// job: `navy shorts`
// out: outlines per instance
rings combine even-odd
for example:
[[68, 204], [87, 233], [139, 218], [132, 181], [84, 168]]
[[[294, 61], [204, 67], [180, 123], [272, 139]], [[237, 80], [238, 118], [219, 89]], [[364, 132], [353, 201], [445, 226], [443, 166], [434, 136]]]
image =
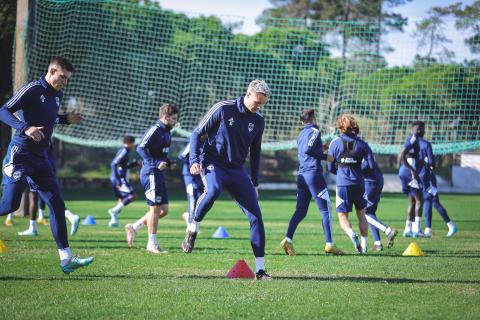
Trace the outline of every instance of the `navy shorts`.
[[363, 209], [367, 207], [367, 202], [364, 197], [365, 190], [363, 185], [359, 186], [355, 185], [348, 186], [337, 186], [336, 191], [336, 208], [337, 212], [347, 213], [352, 211], [353, 206], [354, 204], [356, 209]]
[[153, 206], [157, 205], [168, 204], [168, 198], [164, 174], [161, 172], [147, 173], [141, 172], [140, 180], [145, 192], [146, 201], [149, 206]]
[[383, 188], [384, 183], [383, 179], [375, 182], [371, 181], [365, 181], [365, 199], [367, 203], [366, 213], [375, 215], [377, 210], [378, 205], [381, 197], [381, 193]]
[[134, 193], [134, 190], [130, 183], [126, 181], [122, 182], [118, 181], [111, 181], [111, 185], [114, 192], [116, 198], [124, 199], [125, 198]]

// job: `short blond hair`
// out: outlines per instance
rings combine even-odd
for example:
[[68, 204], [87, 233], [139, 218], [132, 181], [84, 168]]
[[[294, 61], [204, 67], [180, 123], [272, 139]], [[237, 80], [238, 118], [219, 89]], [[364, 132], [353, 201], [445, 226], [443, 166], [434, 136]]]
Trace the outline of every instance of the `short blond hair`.
[[252, 81], [251, 81], [248, 87], [248, 90], [258, 93], [263, 93], [267, 98], [270, 97], [271, 93], [271, 91], [267, 83], [263, 80], [256, 79]]

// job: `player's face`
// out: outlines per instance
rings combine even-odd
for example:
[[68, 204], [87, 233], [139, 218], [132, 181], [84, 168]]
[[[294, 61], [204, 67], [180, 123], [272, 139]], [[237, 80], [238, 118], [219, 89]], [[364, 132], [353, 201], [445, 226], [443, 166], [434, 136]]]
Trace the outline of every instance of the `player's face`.
[[58, 91], [62, 89], [68, 82], [72, 74], [71, 72], [67, 71], [60, 67], [55, 65], [52, 65], [49, 69], [49, 83], [54, 89]]
[[178, 120], [178, 116], [179, 115], [175, 114], [170, 116], [165, 116], [166, 125], [172, 128], [177, 124]]
[[244, 101], [244, 103], [247, 108], [250, 112], [256, 113], [257, 112], [268, 102], [268, 98], [265, 94], [261, 93], [254, 92], [249, 90], [245, 96]]

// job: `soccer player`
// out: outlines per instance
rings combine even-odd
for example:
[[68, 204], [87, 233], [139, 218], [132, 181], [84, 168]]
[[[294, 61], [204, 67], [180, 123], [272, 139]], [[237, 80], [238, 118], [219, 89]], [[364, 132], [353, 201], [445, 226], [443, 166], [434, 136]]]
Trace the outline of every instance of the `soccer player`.
[[423, 192], [424, 202], [425, 230], [424, 237], [430, 238], [432, 234], [431, 222], [432, 218], [432, 204], [447, 225], [449, 230], [446, 236], [451, 237], [459, 230], [448, 215], [446, 209], [441, 204], [439, 198], [435, 173], [434, 174], [435, 162], [432, 147], [430, 142], [420, 136], [419, 140], [420, 148], [420, 156], [424, 161], [425, 165], [419, 175], [424, 186]]
[[[56, 241], [60, 258], [60, 265], [63, 272], [68, 274], [93, 262], [93, 257], [83, 259], [73, 256], [69, 247], [65, 216], [65, 206], [56, 177], [48, 160], [46, 153], [49, 146], [63, 95], [62, 89], [68, 82], [74, 70], [73, 66], [70, 61], [62, 57], [54, 57], [49, 64], [47, 74], [21, 88], [0, 110], [0, 120], [17, 130], [8, 147], [6, 164], [3, 168], [3, 194], [0, 204], [0, 215], [5, 215], [16, 210], [20, 204], [22, 194], [28, 184], [32, 190], [36, 190], [50, 208], [50, 224], [53, 236]], [[67, 119], [72, 118], [72, 113], [64, 115]], [[17, 113], [17, 117], [12, 114]]]
[[161, 106], [159, 112], [159, 120], [151, 127], [146, 132], [137, 148], [137, 153], [143, 158], [143, 162], [141, 170], [141, 182], [144, 188], [147, 203], [150, 211], [134, 223], [125, 225], [126, 235], [128, 246], [132, 247], [136, 234], [141, 227], [146, 224], [148, 228], [148, 243], [146, 248], [148, 252], [158, 254], [167, 252], [157, 244], [157, 229], [159, 219], [165, 217], [168, 213], [168, 198], [164, 173], [164, 169], [175, 167], [175, 162], [167, 158], [171, 141], [170, 131], [178, 121], [179, 111], [175, 104], [167, 103]]
[[[259, 112], [263, 106], [267, 103], [271, 93], [270, 88], [264, 80], [253, 80], [249, 85], [245, 95], [235, 99], [218, 102], [209, 110], [198, 126], [193, 132], [190, 139], [190, 174], [195, 175], [201, 175], [204, 186], [204, 192], [200, 197], [195, 208], [195, 216], [193, 222], [187, 227], [186, 236], [182, 244], [182, 248], [185, 253], [191, 253], [194, 248], [194, 244], [201, 222], [221, 192], [222, 186], [226, 188], [249, 220], [250, 226], [250, 238], [256, 264], [256, 280], [271, 280], [264, 267], [265, 243], [265, 233], [263, 221], [258, 201], [258, 178], [262, 135], [264, 130], [264, 118]], [[250, 157], [251, 177], [249, 177], [243, 165], [250, 150]], [[206, 133], [206, 141], [200, 154], [200, 139]]]
[[[361, 164], [363, 159], [368, 159], [368, 144], [358, 137], [359, 128], [356, 120], [352, 115], [343, 114], [336, 120], [336, 126], [341, 134], [330, 143], [328, 152], [331, 162], [328, 163], [328, 169], [331, 173], [336, 174], [336, 207], [339, 219], [340, 226], [353, 242], [356, 252], [363, 254], [367, 253], [368, 231], [368, 224], [365, 215], [365, 209], [367, 205], [364, 195], [364, 178], [361, 169]], [[349, 218], [349, 214], [352, 210], [353, 205], [355, 205], [361, 237], [361, 241], [359, 241], [358, 236], [353, 230]], [[372, 163], [369, 167], [373, 167]]]
[[398, 233], [396, 229], [390, 227], [377, 218], [376, 213], [380, 199], [384, 183], [383, 175], [375, 161], [373, 152], [367, 143], [367, 151], [368, 149], [367, 159], [362, 160], [361, 168], [364, 175], [365, 187], [365, 198], [367, 202], [366, 213], [366, 218], [371, 230], [374, 241], [373, 251], [382, 251], [383, 249], [379, 231], [382, 231], [387, 236], [388, 244], [387, 243], [388, 248], [393, 246], [395, 237]]
[[190, 142], [187, 145], [179, 155], [179, 159], [183, 161], [182, 173], [185, 185], [187, 197], [188, 205], [188, 212], [185, 212], [182, 216], [187, 225], [193, 222], [194, 214], [195, 205], [198, 199], [203, 192], [203, 184], [200, 175], [192, 175], [189, 170], [190, 166], [189, 156], [190, 150]]
[[123, 208], [135, 200], [136, 198], [133, 187], [129, 184], [128, 177], [129, 169], [139, 166], [136, 160], [129, 162], [129, 155], [131, 151], [135, 146], [135, 137], [126, 134], [123, 138], [123, 146], [117, 153], [110, 166], [111, 166], [112, 172], [110, 178], [112, 188], [117, 199], [117, 204], [112, 208], [108, 210], [108, 212], [111, 218], [108, 224], [109, 227], [119, 227], [118, 216]]
[[401, 152], [399, 155], [399, 159], [401, 163], [399, 171], [399, 175], [402, 185], [402, 192], [408, 195], [409, 202], [407, 210], [407, 218], [405, 228], [403, 234], [404, 237], [416, 237], [423, 236], [420, 225], [421, 223], [423, 200], [422, 182], [419, 177], [419, 174], [423, 167], [423, 159], [421, 159], [420, 154], [419, 137], [423, 136], [425, 129], [425, 124], [421, 121], [416, 121], [412, 123], [411, 130], [411, 134], [407, 139]]
[[295, 255], [295, 251], [293, 247], [293, 236], [298, 225], [306, 216], [312, 196], [322, 216], [322, 223], [326, 242], [324, 250], [325, 253], [339, 255], [344, 253], [334, 245], [332, 238], [332, 218], [330, 198], [325, 180], [323, 176], [321, 161], [327, 159], [327, 155], [323, 153], [323, 146], [320, 131], [317, 125], [315, 112], [312, 108], [301, 112], [300, 118], [303, 128], [300, 132], [297, 139], [299, 169], [297, 177], [297, 200], [296, 209], [290, 221], [286, 236], [279, 245], [284, 249], [286, 254], [291, 256]]

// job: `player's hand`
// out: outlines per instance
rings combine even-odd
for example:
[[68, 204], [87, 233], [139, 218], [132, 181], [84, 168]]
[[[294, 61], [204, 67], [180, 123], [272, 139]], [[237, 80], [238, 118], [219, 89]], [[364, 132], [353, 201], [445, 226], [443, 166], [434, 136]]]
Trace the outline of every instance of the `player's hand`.
[[333, 162], [334, 160], [333, 156], [329, 154], [327, 156], [327, 161], [329, 162]]
[[45, 128], [44, 127], [40, 127], [30, 126], [25, 130], [25, 134], [30, 137], [35, 141], [38, 142], [45, 138], [45, 136], [43, 132], [41, 131]]
[[190, 168], [190, 172], [192, 175], [196, 175], [200, 174], [201, 170], [201, 165], [198, 163], [194, 163]]
[[162, 161], [158, 166], [158, 168], [161, 172], [162, 171], [168, 167], [168, 166], [167, 162]]
[[411, 172], [412, 178], [417, 180], [418, 181], [419, 181], [419, 177], [417, 173], [415, 171], [411, 170]]
[[76, 124], [81, 123], [84, 119], [82, 114], [78, 113], [75, 110], [67, 114], [67, 121], [71, 124]]

